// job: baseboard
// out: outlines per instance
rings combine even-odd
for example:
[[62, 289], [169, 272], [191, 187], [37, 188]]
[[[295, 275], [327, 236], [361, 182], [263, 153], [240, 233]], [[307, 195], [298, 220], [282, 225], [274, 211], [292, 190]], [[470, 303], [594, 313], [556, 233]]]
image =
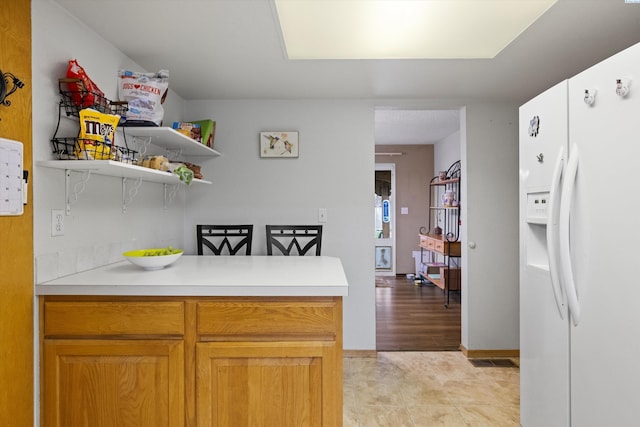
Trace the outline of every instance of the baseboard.
[[375, 350], [343, 350], [343, 357], [348, 358], [376, 358], [377, 356], [377, 351]]
[[[460, 345], [460, 350], [467, 358], [472, 359], [480, 358], [484, 359], [499, 358], [519, 358], [519, 349], [499, 350], [471, 350], [467, 349], [462, 345]], [[343, 350], [343, 357], [348, 358], [377, 358], [377, 350]]]
[[463, 354], [469, 359], [481, 358], [485, 359], [494, 358], [519, 358], [519, 349], [498, 349], [490, 350], [492, 349], [474, 350], [467, 349], [462, 345], [460, 345], [460, 349]]

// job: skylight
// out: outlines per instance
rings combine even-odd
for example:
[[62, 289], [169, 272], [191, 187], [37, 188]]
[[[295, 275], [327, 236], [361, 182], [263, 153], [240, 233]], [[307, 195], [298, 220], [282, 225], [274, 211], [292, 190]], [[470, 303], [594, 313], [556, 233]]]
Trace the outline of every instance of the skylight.
[[407, 59], [429, 58], [438, 59], [467, 58], [493, 58], [553, 5], [557, 0], [308, 0], [274, 0], [287, 55], [291, 59]]

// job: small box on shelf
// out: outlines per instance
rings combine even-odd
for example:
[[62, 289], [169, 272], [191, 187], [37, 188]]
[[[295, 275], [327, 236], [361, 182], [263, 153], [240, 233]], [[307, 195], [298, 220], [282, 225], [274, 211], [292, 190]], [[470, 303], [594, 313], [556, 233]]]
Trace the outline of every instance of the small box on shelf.
[[214, 142], [216, 122], [212, 120], [196, 120], [194, 121], [174, 122], [172, 128], [181, 133], [208, 147], [213, 148]]

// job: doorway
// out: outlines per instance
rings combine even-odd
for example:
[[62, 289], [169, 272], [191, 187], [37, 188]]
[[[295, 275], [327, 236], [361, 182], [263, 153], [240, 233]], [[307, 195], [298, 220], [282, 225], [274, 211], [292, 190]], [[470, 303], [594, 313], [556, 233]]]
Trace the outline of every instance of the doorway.
[[375, 164], [375, 178], [374, 182], [375, 194], [374, 205], [375, 227], [375, 267], [376, 275], [395, 276], [396, 270], [395, 229], [395, 164], [385, 163]]
[[[376, 195], [383, 195], [382, 187], [390, 177], [383, 174], [388, 156], [393, 156], [393, 183], [390, 200], [391, 213], [398, 216], [389, 218], [389, 235], [385, 235], [385, 223], [381, 220], [384, 206], [382, 197], [377, 198], [376, 238], [375, 243], [378, 254], [382, 253], [381, 247], [388, 243], [392, 246], [392, 269], [383, 271], [376, 267], [376, 346], [378, 351], [437, 351], [458, 349], [461, 342], [461, 307], [459, 294], [454, 295], [450, 309], [443, 307], [444, 295], [440, 288], [425, 282], [415, 281], [413, 277], [419, 268], [419, 257], [418, 234], [420, 227], [428, 225], [429, 205], [429, 183], [439, 170], [447, 169], [452, 162], [461, 158], [460, 110], [408, 110], [377, 108], [375, 112], [375, 123], [376, 161], [375, 165], [376, 181]], [[379, 260], [376, 256], [375, 263], [379, 267]]]

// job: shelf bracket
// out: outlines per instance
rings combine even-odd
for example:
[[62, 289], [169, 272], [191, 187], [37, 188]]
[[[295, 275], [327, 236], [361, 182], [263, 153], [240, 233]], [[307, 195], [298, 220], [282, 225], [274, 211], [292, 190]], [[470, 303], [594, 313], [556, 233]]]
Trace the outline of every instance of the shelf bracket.
[[88, 169], [83, 172], [83, 176], [80, 181], [73, 186], [73, 191], [71, 188], [71, 169], [65, 169], [65, 213], [67, 216], [71, 215], [71, 205], [77, 202], [79, 196], [86, 189], [86, 185], [90, 179], [91, 175], [91, 170]]
[[181, 149], [172, 150], [168, 149], [165, 149], [165, 153], [166, 153], [168, 158], [170, 159], [174, 159], [181, 158], [183, 154], [182, 155], [183, 150]]
[[169, 185], [165, 183], [164, 186], [164, 209], [166, 210], [168, 209], [168, 205], [172, 204], [173, 201], [176, 195], [180, 185], [179, 183], [171, 186], [171, 189], [169, 189]]
[[127, 204], [128, 206], [136, 196], [138, 191], [142, 184], [142, 178], [137, 178], [127, 192], [126, 186], [127, 178], [123, 177], [122, 180], [122, 210], [123, 214], [127, 214], [126, 213]]
[[133, 141], [136, 147], [139, 147], [139, 154], [141, 158], [145, 156], [148, 148], [151, 142], [151, 137], [149, 137], [134, 136]]

